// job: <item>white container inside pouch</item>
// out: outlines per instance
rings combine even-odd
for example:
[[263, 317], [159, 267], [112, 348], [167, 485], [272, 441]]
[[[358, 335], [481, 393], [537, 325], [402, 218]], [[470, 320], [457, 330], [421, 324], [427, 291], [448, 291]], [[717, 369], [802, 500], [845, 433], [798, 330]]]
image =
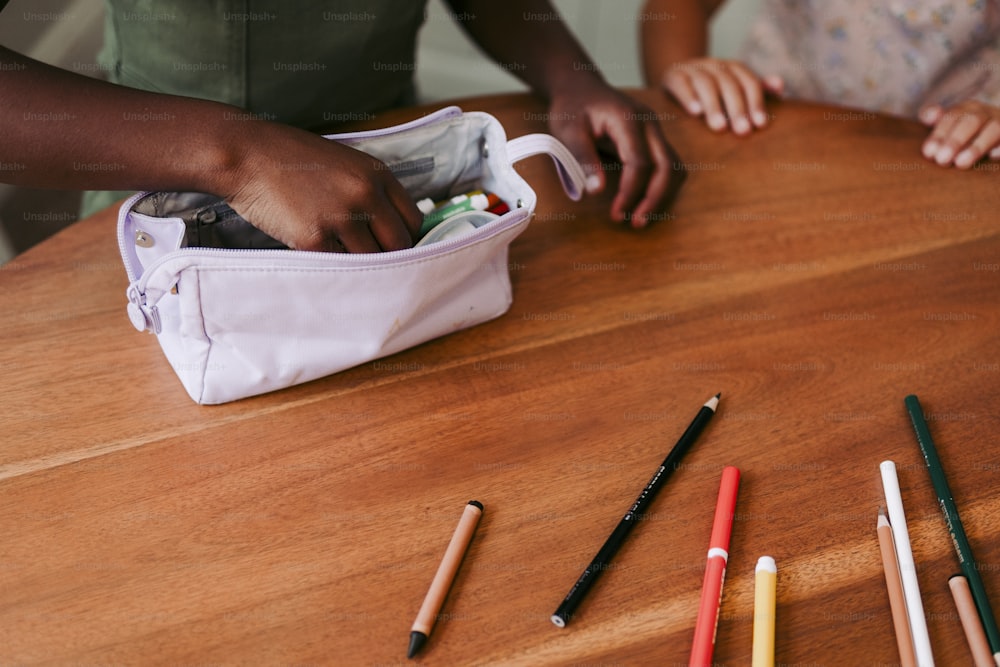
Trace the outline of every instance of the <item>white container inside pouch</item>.
[[418, 247], [460, 237], [470, 233], [490, 222], [499, 218], [501, 216], [485, 211], [468, 211], [448, 218], [437, 225], [420, 240], [415, 246]]

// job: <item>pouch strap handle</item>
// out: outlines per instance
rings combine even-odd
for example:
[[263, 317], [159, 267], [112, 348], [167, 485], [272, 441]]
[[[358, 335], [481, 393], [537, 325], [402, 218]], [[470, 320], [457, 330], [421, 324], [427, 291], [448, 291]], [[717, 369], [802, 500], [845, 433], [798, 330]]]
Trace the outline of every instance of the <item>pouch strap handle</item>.
[[582, 196], [585, 182], [585, 174], [582, 167], [566, 146], [551, 135], [538, 133], [525, 135], [508, 141], [506, 145], [509, 160], [512, 164], [528, 157], [540, 154], [547, 154], [552, 158], [555, 164], [564, 190], [569, 198], [574, 201], [580, 200]]

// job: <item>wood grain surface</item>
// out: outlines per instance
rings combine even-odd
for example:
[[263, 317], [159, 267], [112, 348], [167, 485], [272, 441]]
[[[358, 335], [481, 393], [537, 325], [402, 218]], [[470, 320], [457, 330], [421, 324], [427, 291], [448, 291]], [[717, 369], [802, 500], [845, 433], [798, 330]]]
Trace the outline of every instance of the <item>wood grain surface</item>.
[[[882, 495], [878, 462], [896, 460], [935, 657], [940, 665], [969, 665], [970, 658], [946, 581], [959, 567], [903, 404], [905, 394], [919, 394], [989, 593], [1000, 608], [1000, 440], [1000, 232], [997, 164], [962, 172], [935, 167], [918, 154], [925, 129], [911, 122], [789, 102], [772, 106], [772, 126], [748, 139], [713, 134], [657, 93], [637, 91], [678, 149], [689, 175], [665, 219], [638, 233], [607, 221], [610, 195], [568, 202], [546, 157], [531, 158], [517, 167], [540, 195], [536, 218], [510, 249], [514, 306], [500, 319], [309, 384], [230, 404], [203, 408], [190, 401], [153, 338], [130, 328], [112, 210], [82, 221], [0, 268], [0, 370], [4, 377], [0, 420], [0, 664], [404, 665], [410, 626], [467, 500], [479, 499], [486, 511], [419, 665], [687, 665], [720, 471], [733, 464], [743, 472], [717, 637], [717, 664], [750, 664], [754, 565], [760, 555], [773, 555], [778, 565], [776, 660], [783, 665], [890, 665], [898, 662], [875, 528]], [[565, 630], [548, 619], [704, 401], [721, 390], [719, 412]], [[464, 109], [492, 111], [513, 136], [545, 130], [545, 108], [525, 95], [463, 100]], [[373, 127], [413, 118], [425, 109], [380, 115]]]

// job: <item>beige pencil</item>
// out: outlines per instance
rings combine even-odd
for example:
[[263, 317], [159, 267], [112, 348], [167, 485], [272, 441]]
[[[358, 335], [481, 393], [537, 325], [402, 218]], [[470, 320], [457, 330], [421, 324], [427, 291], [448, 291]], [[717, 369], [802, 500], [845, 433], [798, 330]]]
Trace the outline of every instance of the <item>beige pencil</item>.
[[916, 660], [898, 564], [892, 530], [883, 508], [880, 506], [877, 524], [877, 532], [890, 604], [891, 613], [900, 657], [901, 667], [912, 667], [916, 666]]
[[967, 579], [961, 573], [951, 576], [948, 581], [973, 659], [975, 667], [995, 667], [994, 657], [990, 649]]
[[413, 658], [423, 645], [433, 628], [436, 618], [454, 579], [483, 512], [483, 505], [477, 501], [473, 500], [467, 504], [459, 522], [411, 629], [408, 658]]

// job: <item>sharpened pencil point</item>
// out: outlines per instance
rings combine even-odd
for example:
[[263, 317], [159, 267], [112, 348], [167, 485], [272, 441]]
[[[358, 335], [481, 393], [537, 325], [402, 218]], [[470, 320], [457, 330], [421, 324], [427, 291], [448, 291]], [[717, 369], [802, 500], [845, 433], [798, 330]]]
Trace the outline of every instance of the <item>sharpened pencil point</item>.
[[720, 392], [715, 395], [716, 400], [717, 399], [721, 399], [721, 392]]
[[418, 631], [411, 632], [409, 646], [406, 658], [411, 659], [419, 652], [427, 638], [427, 635]]

